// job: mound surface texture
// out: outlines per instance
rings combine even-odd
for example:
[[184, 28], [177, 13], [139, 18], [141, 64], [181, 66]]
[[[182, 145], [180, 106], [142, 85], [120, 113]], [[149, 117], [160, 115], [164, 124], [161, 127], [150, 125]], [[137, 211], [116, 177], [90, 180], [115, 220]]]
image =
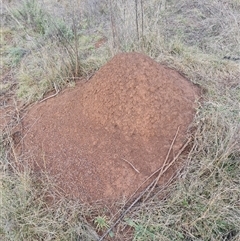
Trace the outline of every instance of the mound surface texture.
[[[136, 53], [125, 53], [117, 55], [97, 72], [92, 79], [86, 83], [77, 85], [74, 89], [68, 90], [56, 97], [43, 102], [30, 109], [24, 120], [25, 135], [24, 142], [27, 151], [33, 155], [37, 169], [45, 169], [57, 178], [59, 184], [67, 194], [85, 201], [93, 201], [101, 199], [115, 200], [131, 195], [145, 179], [163, 164], [169, 148], [178, 126], [180, 130], [171, 154], [171, 158], [177, 153], [186, 139], [186, 133], [195, 113], [194, 104], [199, 92], [197, 88], [175, 71], [161, 65], [144, 55]], [[173, 170], [166, 174], [161, 182], [167, 181]], [[136, 171], [129, 163], [135, 167]]]

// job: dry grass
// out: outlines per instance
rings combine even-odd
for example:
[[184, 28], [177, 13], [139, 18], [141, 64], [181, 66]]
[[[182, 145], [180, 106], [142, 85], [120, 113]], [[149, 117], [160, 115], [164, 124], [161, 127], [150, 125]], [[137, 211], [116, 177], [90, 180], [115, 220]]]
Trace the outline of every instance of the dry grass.
[[198, 113], [195, 120], [196, 131], [194, 135], [193, 147], [188, 156], [187, 160], [188, 164], [182, 172], [177, 182], [167, 189], [167, 198], [163, 200], [159, 201], [158, 196], [150, 202], [139, 206], [126, 218], [126, 223], [134, 227], [136, 240], [239, 240], [240, 214], [240, 204], [239, 199], [240, 191], [239, 187], [240, 167], [240, 152], [239, 148], [240, 144], [239, 133], [240, 128], [239, 119], [239, 107], [236, 109], [237, 104], [227, 107], [219, 103], [213, 102], [206, 102]]
[[[14, 71], [14, 75], [18, 82], [18, 89], [17, 91], [18, 97], [26, 102], [30, 102], [42, 99], [47, 92], [58, 89], [60, 90], [69, 85], [72, 86], [75, 81], [83, 76], [86, 77], [90, 75], [106, 62], [108, 55], [107, 48], [95, 49], [94, 44], [102, 37], [98, 31], [86, 33], [86, 27], [84, 23], [79, 24], [79, 17], [74, 15], [69, 16], [67, 11], [62, 15], [50, 15], [52, 9], [48, 9], [46, 5], [35, 0], [26, 0], [18, 2], [14, 2], [5, 5], [4, 19], [9, 27], [3, 31], [2, 38], [3, 65]], [[11, 35], [10, 39], [7, 38]]]
[[[18, 97], [27, 102], [42, 99], [47, 92], [53, 89], [60, 90], [83, 76], [89, 76], [115, 53], [125, 51], [140, 51], [169, 66], [176, 69], [204, 89], [203, 97], [191, 128], [195, 130], [193, 135], [192, 148], [187, 156], [183, 157], [186, 165], [181, 172], [177, 181], [161, 192], [156, 189], [156, 195], [147, 201], [136, 205], [113, 230], [112, 240], [186, 240], [201, 241], [240, 240], [240, 78], [240, 62], [224, 59], [225, 56], [240, 57], [240, 0], [222, 1], [218, 0], [202, 1], [197, 0], [163, 1], [96, 1], [92, 0], [78, 1], [57, 1], [46, 0], [42, 5], [40, 1], [20, 1], [12, 1], [3, 13], [4, 28], [1, 29], [1, 44], [3, 75], [12, 77], [2, 79], [0, 94], [7, 94], [12, 82], [16, 84]], [[94, 240], [100, 238], [95, 230], [102, 226], [104, 231], [115, 219], [109, 220], [105, 211], [84, 205], [78, 202], [65, 199], [53, 184], [54, 180], [46, 174], [36, 177], [26, 165], [23, 172], [13, 169], [13, 164], [9, 157], [9, 148], [6, 144], [8, 135], [2, 134], [1, 149], [1, 169], [0, 238], [7, 240]], [[95, 43], [103, 37], [108, 41], [96, 49]], [[166, 199], [159, 199], [165, 195]]]
[[86, 220], [86, 217], [90, 217], [90, 210], [87, 206], [75, 201], [68, 200], [63, 198], [61, 192], [57, 191], [57, 188], [53, 186], [54, 181], [49, 179], [49, 176], [43, 174], [38, 177], [34, 175], [25, 167], [24, 171], [10, 170], [5, 169], [5, 173], [1, 178], [1, 210], [0, 217], [1, 221], [0, 236], [1, 240], [30, 240], [28, 241], [37, 240], [96, 240], [98, 235]]

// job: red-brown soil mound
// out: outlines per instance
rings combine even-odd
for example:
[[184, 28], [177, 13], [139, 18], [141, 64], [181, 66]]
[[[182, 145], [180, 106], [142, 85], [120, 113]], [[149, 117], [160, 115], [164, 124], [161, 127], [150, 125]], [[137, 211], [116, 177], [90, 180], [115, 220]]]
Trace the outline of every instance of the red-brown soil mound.
[[[117, 54], [113, 59], [99, 70], [91, 80], [44, 102], [40, 103], [30, 110], [24, 120], [25, 132], [24, 142], [27, 150], [34, 155], [38, 167], [47, 169], [52, 175], [57, 175], [59, 184], [67, 194], [88, 201], [103, 199], [115, 200], [129, 195], [152, 173], [162, 165], [178, 126], [180, 130], [171, 155], [177, 152], [185, 141], [187, 129], [194, 116], [194, 102], [198, 96], [198, 89], [192, 84], [175, 71], [159, 64], [148, 57], [137, 53]], [[168, 173], [163, 180], [167, 180], [172, 173]], [[139, 173], [128, 163], [129, 161], [139, 172]]]

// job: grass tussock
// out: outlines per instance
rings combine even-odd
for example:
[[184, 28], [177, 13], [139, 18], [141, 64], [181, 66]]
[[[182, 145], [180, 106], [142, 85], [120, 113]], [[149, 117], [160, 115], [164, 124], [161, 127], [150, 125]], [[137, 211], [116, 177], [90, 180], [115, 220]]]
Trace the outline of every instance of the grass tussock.
[[[85, 34], [86, 30], [85, 24], [79, 24], [79, 20], [77, 16], [71, 15], [71, 17], [66, 15], [60, 16], [51, 15], [44, 4], [34, 0], [26, 0], [6, 5], [5, 20], [10, 26], [3, 34], [3, 46], [2, 50], [3, 54], [3, 65], [8, 67], [7, 71], [14, 71], [14, 75], [18, 82], [18, 97], [25, 102], [30, 102], [42, 99], [45, 94], [52, 90], [60, 90], [65, 87], [74, 83], [77, 79], [89, 76], [107, 61], [108, 56], [108, 52], [107, 48], [96, 49], [94, 45], [101, 37], [100, 33], [96, 32]], [[11, 41], [8, 41], [7, 30], [12, 34]], [[65, 21], [68, 17], [68, 22]]]
[[[57, 2], [48, 0], [43, 4], [39, 1], [24, 0], [7, 3], [3, 12], [4, 28], [1, 29], [2, 72], [11, 74], [11, 80], [3, 78], [4, 94], [14, 79], [17, 86], [17, 96], [26, 102], [42, 99], [49, 90], [61, 90], [83, 76], [89, 76], [117, 52], [138, 51], [145, 53], [158, 61], [176, 69], [195, 83], [200, 85], [204, 90], [203, 97], [191, 127], [195, 130], [192, 136], [192, 147], [185, 159], [185, 166], [179, 175], [178, 180], [149, 200], [134, 207], [111, 232], [108, 238], [114, 240], [124, 240], [229, 241], [240, 241], [240, 104], [240, 62], [233, 59], [240, 57], [239, 43], [240, 39], [240, 0], [223, 1], [217, 0], [192, 1], [188, 0], [173, 1], [95, 1], [91, 0], [77, 1], [61, 1]], [[97, 240], [114, 221], [114, 217], [103, 210], [98, 210], [75, 201], [65, 199], [54, 185], [54, 181], [46, 174], [37, 177], [26, 167], [21, 172], [14, 168], [9, 156], [9, 149], [2, 140], [0, 147], [1, 153], [0, 190], [1, 194], [0, 213], [0, 237], [4, 240]], [[96, 47], [96, 43], [104, 39], [103, 43]], [[166, 198], [158, 198], [164, 194]]]
[[1, 209], [0, 217], [1, 221], [0, 234], [1, 240], [30, 240], [28, 241], [37, 240], [97, 240], [97, 234], [87, 221], [86, 217], [90, 217], [91, 213], [89, 207], [78, 202], [64, 199], [61, 193], [54, 185], [54, 181], [49, 179], [50, 177], [46, 174], [41, 174], [41, 176], [33, 175], [30, 170], [25, 165], [24, 170], [18, 171], [15, 168], [14, 172], [6, 170], [9, 163], [5, 163], [5, 174], [1, 176], [1, 201], [0, 205]]

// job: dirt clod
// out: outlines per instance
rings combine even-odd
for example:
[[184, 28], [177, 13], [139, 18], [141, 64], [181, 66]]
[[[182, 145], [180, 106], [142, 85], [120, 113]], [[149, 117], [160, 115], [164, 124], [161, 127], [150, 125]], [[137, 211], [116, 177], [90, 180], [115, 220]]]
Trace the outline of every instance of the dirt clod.
[[[144, 55], [136, 53], [127, 53], [117, 55], [97, 72], [94, 77], [84, 84], [79, 84], [74, 89], [68, 90], [54, 98], [49, 99], [37, 105], [30, 109], [24, 120], [25, 134], [24, 143], [27, 151], [31, 152], [35, 158], [36, 170], [44, 169], [57, 176], [58, 183], [67, 194], [85, 201], [93, 201], [103, 199], [116, 200], [128, 196], [152, 173], [162, 165], [168, 151], [169, 147], [178, 127], [180, 130], [172, 151], [171, 158], [180, 148], [186, 139], [186, 133], [189, 125], [192, 121], [195, 113], [194, 104], [199, 94], [198, 88], [175, 71], [161, 65]], [[168, 180], [172, 173], [166, 173], [163, 182]]]

